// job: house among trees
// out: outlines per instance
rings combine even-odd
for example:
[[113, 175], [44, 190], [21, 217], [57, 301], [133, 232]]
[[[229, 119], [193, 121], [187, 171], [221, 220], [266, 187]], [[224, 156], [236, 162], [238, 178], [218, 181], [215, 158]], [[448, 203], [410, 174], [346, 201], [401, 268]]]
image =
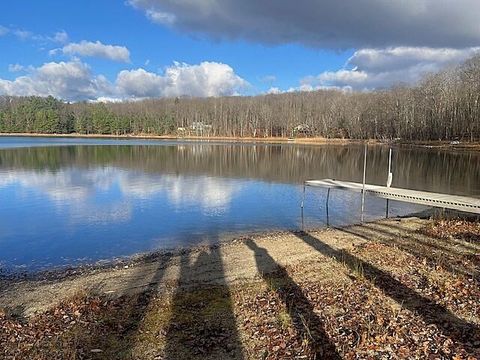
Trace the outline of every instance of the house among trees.
[[300, 124], [293, 128], [292, 133], [292, 137], [309, 137], [313, 136], [313, 132], [308, 124]]
[[184, 137], [187, 133], [187, 129], [184, 127], [178, 127], [177, 130], [177, 136]]
[[212, 132], [212, 125], [206, 124], [202, 122], [193, 122], [190, 126], [191, 135], [200, 136], [210, 136]]

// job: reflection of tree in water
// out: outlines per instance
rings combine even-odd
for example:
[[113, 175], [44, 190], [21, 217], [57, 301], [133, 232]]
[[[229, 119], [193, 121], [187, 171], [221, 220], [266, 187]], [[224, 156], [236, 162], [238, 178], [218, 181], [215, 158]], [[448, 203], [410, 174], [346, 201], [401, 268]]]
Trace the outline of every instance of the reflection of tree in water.
[[[165, 355], [167, 359], [212, 358], [219, 359], [243, 359], [242, 348], [238, 338], [238, 332], [229, 290], [224, 277], [223, 265], [220, 253], [217, 249], [213, 249], [208, 252], [203, 250], [193, 262], [188, 255], [182, 255], [180, 263], [180, 272], [178, 286], [172, 301], [171, 318], [166, 337]], [[211, 264], [208, 268], [208, 275], [214, 278], [215, 285], [201, 285], [203, 277], [207, 273], [202, 274], [207, 264]], [[188, 287], [188, 281], [197, 280], [194, 288]]]
[[[119, 168], [157, 174], [207, 175], [217, 177], [249, 178], [284, 183], [300, 183], [309, 178], [332, 178], [355, 181], [360, 181], [363, 167], [363, 148], [359, 146], [312, 146], [236, 144], [185, 144], [175, 146], [76, 146], [5, 149], [0, 152], [0, 163], [3, 169], [49, 169], [54, 171], [66, 167], [114, 166]], [[480, 195], [476, 186], [480, 173], [480, 154], [469, 152], [453, 154], [445, 151], [438, 151], [404, 148], [395, 150], [393, 164], [394, 186], [450, 193]], [[388, 147], [370, 146], [368, 154], [367, 182], [385, 184], [388, 158]]]

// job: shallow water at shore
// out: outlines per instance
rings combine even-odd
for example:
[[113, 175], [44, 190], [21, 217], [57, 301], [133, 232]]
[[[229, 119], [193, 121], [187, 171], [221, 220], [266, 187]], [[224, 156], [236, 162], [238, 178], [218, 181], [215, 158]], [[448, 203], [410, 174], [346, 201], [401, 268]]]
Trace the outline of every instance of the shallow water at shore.
[[[209, 143], [150, 140], [16, 138], [0, 138], [0, 265], [5, 268], [36, 270], [53, 266], [78, 264], [175, 247], [208, 244], [230, 239], [246, 233], [298, 229], [301, 223], [300, 210], [304, 180], [326, 178], [361, 181], [363, 161], [363, 147], [356, 145], [303, 146], [299, 145]], [[480, 196], [480, 154], [473, 152], [452, 153], [423, 149], [399, 149], [394, 149], [393, 186], [465, 195]], [[330, 200], [330, 224], [343, 226], [360, 220], [360, 195], [341, 191], [333, 191]], [[386, 181], [388, 148], [380, 146], [370, 146], [368, 156], [367, 183], [382, 184]], [[306, 199], [305, 218], [307, 227], [325, 226], [325, 191], [308, 189]], [[383, 217], [385, 210], [385, 201], [367, 197], [367, 220]], [[392, 216], [411, 213], [424, 208], [402, 203], [391, 203], [390, 212]]]

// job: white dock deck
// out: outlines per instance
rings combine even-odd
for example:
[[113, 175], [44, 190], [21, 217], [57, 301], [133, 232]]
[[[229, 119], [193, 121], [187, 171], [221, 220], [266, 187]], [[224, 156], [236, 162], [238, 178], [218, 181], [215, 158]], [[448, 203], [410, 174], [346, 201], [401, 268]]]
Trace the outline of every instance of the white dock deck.
[[[364, 194], [386, 199], [412, 203], [428, 206], [446, 208], [471, 213], [480, 214], [480, 199], [476, 198], [461, 196], [429, 192], [398, 188], [389, 188], [385, 186], [381, 186], [366, 184]], [[326, 179], [314, 180], [305, 181], [305, 186], [317, 187], [321, 187], [333, 189], [339, 189], [353, 191], [361, 193], [363, 187], [361, 183], [350, 182]]]

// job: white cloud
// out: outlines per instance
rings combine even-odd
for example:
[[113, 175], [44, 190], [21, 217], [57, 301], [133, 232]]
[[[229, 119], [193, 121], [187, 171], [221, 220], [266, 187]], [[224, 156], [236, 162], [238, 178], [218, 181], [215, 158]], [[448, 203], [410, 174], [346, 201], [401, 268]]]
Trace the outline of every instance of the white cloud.
[[89, 100], [89, 102], [94, 103], [119, 103], [124, 101], [124, 99], [115, 97], [103, 96], [99, 97], [97, 99]]
[[324, 72], [316, 76], [309, 76], [301, 80], [302, 86], [314, 89], [326, 88], [353, 89], [358, 90], [386, 88], [399, 83], [408, 84], [415, 84], [427, 74], [437, 72], [446, 67], [460, 63], [480, 52], [479, 47], [461, 49], [443, 48], [409, 47], [398, 47], [383, 49], [363, 49], [356, 51], [349, 60], [345, 69], [331, 72]]
[[480, 2], [476, 0], [403, 0], [399, 1], [357, 0], [278, 0], [274, 2], [253, 0], [128, 0], [129, 4], [144, 11], [147, 17], [153, 21], [185, 32], [205, 34], [214, 38], [245, 39], [255, 42], [275, 44], [296, 43], [322, 48], [346, 49], [351, 48], [378, 48], [390, 46], [466, 47], [475, 46], [480, 43], [480, 27], [477, 22], [480, 17]]
[[[112, 84], [103, 75], [94, 75], [88, 65], [78, 60], [68, 62], [53, 62], [47, 63], [37, 68], [21, 68], [27, 71], [27, 75], [18, 77], [13, 80], [0, 79], [0, 95], [27, 96], [33, 95], [40, 96], [52, 96], [70, 101], [89, 100], [106, 102], [107, 101], [118, 101], [122, 99], [135, 100], [144, 98], [161, 97], [191, 96], [202, 97], [235, 95], [249, 84], [237, 75], [231, 67], [225, 64], [212, 62], [203, 62], [197, 65], [192, 65], [181, 63], [175, 63], [166, 69], [163, 74], [152, 73], [143, 69], [129, 70], [123, 70], [117, 76], [116, 82]], [[20, 70], [20, 66], [12, 65], [11, 70]]]
[[193, 96], [203, 97], [235, 95], [240, 90], [249, 84], [236, 74], [232, 68], [226, 64], [211, 62], [203, 62], [198, 65], [191, 65], [183, 63], [175, 63], [171, 66], [167, 67], [163, 75], [148, 72], [144, 69], [128, 70], [121, 71], [117, 78], [116, 85], [119, 93], [126, 97], [160, 97]]
[[339, 70], [334, 72], [324, 72], [316, 76], [312, 76], [306, 77], [301, 80], [301, 84], [300, 89], [302, 86], [304, 91], [315, 90], [319, 89], [323, 87], [340, 87], [340, 88], [348, 86], [355, 88], [361, 87], [366, 84], [369, 79], [369, 75], [365, 71], [351, 70]]
[[353, 87], [347, 86], [342, 87], [334, 86], [314, 85], [310, 84], [303, 79], [301, 84], [295, 87], [291, 87], [285, 90], [281, 89], [277, 87], [272, 87], [265, 92], [264, 95], [275, 94], [279, 94], [299, 92], [308, 92], [322, 90], [335, 90], [343, 92], [351, 92]]
[[53, 49], [48, 52], [50, 56], [55, 56], [61, 52], [63, 50], [60, 48], [55, 48], [57, 49]]
[[34, 38], [35, 36], [36, 35], [31, 32], [26, 30], [16, 29], [18, 30], [13, 30], [13, 34], [22, 40], [26, 40], [30, 38]]
[[[30, 95], [46, 96], [50, 95], [70, 101], [86, 100], [104, 102], [162, 97], [190, 96], [195, 97], [230, 96], [239, 94], [249, 86], [248, 82], [241, 78], [229, 65], [215, 62], [204, 62], [195, 65], [176, 63], [166, 68], [163, 73], [154, 73], [141, 68], [137, 69], [120, 71], [112, 84], [104, 76], [93, 74], [89, 66], [77, 59], [69, 62], [51, 62], [37, 68], [13, 64], [9, 66], [9, 71], [25, 71], [26, 75], [20, 76], [13, 80], [0, 80], [0, 94], [21, 96]], [[480, 48], [453, 49], [449, 48], [436, 49], [432, 48], [398, 47], [383, 49], [362, 49], [355, 52], [343, 69], [321, 73], [315, 76], [307, 76], [301, 80], [299, 86], [284, 90], [273, 86], [265, 93], [274, 94], [297, 91], [310, 91], [324, 89], [333, 89], [344, 91], [374, 89], [389, 87], [398, 83], [414, 84], [427, 73], [435, 72], [447, 66], [459, 63], [480, 52]]]
[[71, 43], [64, 46], [62, 50], [64, 54], [72, 55], [76, 55], [86, 57], [97, 57], [106, 58], [114, 61], [125, 62], [130, 62], [130, 53], [127, 48], [123, 46], [111, 45], [107, 45], [103, 44], [99, 41], [91, 42], [83, 40], [79, 43]]
[[90, 99], [95, 99], [103, 95], [112, 91], [111, 86], [105, 77], [101, 75], [95, 77], [92, 73], [89, 66], [79, 61], [73, 61], [71, 62], [51, 62], [30, 70], [28, 75], [17, 77], [14, 81], [0, 79], [0, 94], [4, 95], [21, 96], [46, 96], [50, 95], [62, 99], [72, 101]]
[[362, 49], [356, 52], [349, 60], [349, 64], [363, 71], [373, 71], [377, 72], [403, 69], [415, 66], [421, 63], [426, 64], [434, 64], [441, 67], [449, 64], [462, 62], [476, 54], [480, 49], [480, 47], [467, 48], [463, 49], [443, 48], [413, 47], [395, 47], [384, 49]]
[[117, 77], [116, 83], [119, 90], [125, 97], [138, 97], [142, 98], [153, 97], [160, 97], [164, 95], [164, 90], [168, 84], [167, 85], [168, 79], [156, 74], [148, 72], [142, 68], [134, 70], [124, 70], [119, 73]]
[[62, 30], [63, 31], [56, 32], [54, 36], [52, 37], [52, 41], [63, 44], [68, 42], [69, 37], [67, 33], [66, 32]]
[[53, 42], [54, 43], [58, 43], [63, 44], [68, 41], [68, 34], [64, 30], [56, 32], [53, 36], [38, 34], [28, 30], [15, 28], [8, 28], [0, 25], [0, 36], [6, 35], [6, 34], [10, 33], [19, 39], [23, 41], [29, 40], [37, 42], [44, 44]]
[[266, 94], [279, 94], [284, 92], [280, 89], [281, 88], [276, 87], [271, 87], [271, 88], [267, 90]]
[[9, 64], [8, 69], [9, 72], [19, 72], [25, 69], [26, 68], [22, 65], [18, 64]]

